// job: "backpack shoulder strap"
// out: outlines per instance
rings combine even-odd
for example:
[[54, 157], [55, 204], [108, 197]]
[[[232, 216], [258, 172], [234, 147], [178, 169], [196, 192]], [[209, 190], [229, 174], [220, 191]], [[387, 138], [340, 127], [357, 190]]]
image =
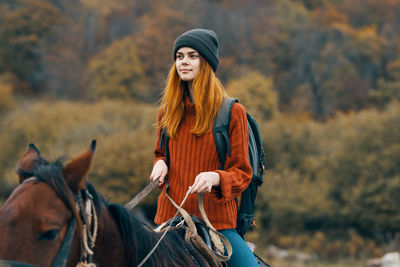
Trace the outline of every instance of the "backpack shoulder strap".
[[164, 157], [165, 155], [167, 166], [169, 163], [169, 151], [168, 147], [169, 137], [167, 132], [167, 128], [163, 127], [162, 130], [160, 138], [159, 149], [161, 149], [163, 144], [164, 144]]
[[[164, 127], [161, 129], [161, 133], [159, 145], [159, 149], [161, 149], [164, 144], [164, 157], [165, 155], [167, 166], [169, 163], [169, 156], [168, 145], [169, 139], [168, 132], [166, 127]], [[167, 110], [167, 106], [164, 111], [164, 115], [165, 114]]]
[[226, 155], [230, 155], [231, 151], [230, 150], [229, 133], [229, 129], [230, 123], [233, 104], [238, 101], [237, 99], [228, 97], [223, 99], [223, 102], [217, 115], [214, 120], [213, 131], [214, 138], [216, 145], [218, 156], [221, 164], [219, 169], [224, 169], [226, 159]]

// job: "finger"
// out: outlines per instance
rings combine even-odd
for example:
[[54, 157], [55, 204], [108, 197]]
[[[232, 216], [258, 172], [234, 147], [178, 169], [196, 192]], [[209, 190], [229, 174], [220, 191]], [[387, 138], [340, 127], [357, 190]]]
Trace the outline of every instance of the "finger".
[[201, 178], [201, 172], [200, 174], [196, 176], [195, 180], [192, 186], [192, 193], [197, 193], [199, 189], [201, 186], [202, 178], [201, 180], [202, 176]]
[[195, 184], [194, 184], [188, 188], [191, 190], [191, 193], [196, 193], [197, 189], [197, 185]]
[[199, 176], [199, 177], [196, 183], [195, 182], [195, 187], [194, 187], [192, 192], [195, 193], [202, 193], [205, 189], [207, 185], [205, 180], [204, 180], [202, 176]]
[[164, 182], [164, 178], [165, 178], [168, 172], [168, 168], [164, 168], [162, 171], [160, 178], [161, 181]]
[[196, 189], [196, 193], [207, 193], [211, 192], [211, 188], [212, 188], [211, 184], [205, 179], [202, 179], [198, 184], [197, 188]]
[[154, 173], [152, 173], [152, 175], [150, 177], [153, 182], [159, 175], [158, 176], [158, 171], [154, 171]]
[[159, 176], [159, 183], [160, 185], [164, 184], [164, 181], [166, 176], [168, 172], [168, 169], [167, 168], [163, 168], [160, 175]]
[[203, 187], [199, 188], [196, 192], [198, 194], [208, 193], [207, 192], [207, 191], [205, 187]]
[[154, 166], [150, 176], [150, 180], [153, 181], [158, 177], [160, 176], [161, 171], [159, 167], [158, 166]]
[[210, 191], [210, 187], [208, 183], [204, 183], [204, 184], [200, 189], [198, 193], [209, 193]]
[[191, 192], [197, 194], [201, 193], [202, 189], [201, 189], [200, 185], [197, 185], [195, 189], [194, 187], [194, 190]]

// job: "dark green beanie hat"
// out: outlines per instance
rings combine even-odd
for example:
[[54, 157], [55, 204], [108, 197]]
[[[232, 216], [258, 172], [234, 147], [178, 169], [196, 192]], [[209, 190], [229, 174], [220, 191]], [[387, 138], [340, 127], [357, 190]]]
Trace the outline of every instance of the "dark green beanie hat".
[[178, 37], [175, 41], [173, 50], [174, 60], [176, 60], [176, 53], [180, 47], [190, 47], [198, 51], [208, 62], [211, 66], [215, 72], [217, 69], [219, 63], [218, 56], [219, 48], [219, 44], [217, 35], [214, 31], [206, 29], [193, 29], [184, 33]]

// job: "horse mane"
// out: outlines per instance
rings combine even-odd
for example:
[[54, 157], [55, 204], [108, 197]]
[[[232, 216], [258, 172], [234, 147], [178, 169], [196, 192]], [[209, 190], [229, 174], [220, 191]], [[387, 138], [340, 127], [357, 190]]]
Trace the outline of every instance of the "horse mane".
[[79, 216], [75, 205], [75, 201], [71, 190], [68, 186], [67, 183], [63, 177], [62, 171], [63, 169], [63, 160], [61, 157], [54, 162], [50, 162], [42, 158], [36, 161], [36, 166], [32, 173], [38, 180], [43, 182], [49, 185], [53, 189], [63, 202], [66, 206], [73, 214], [78, 221], [81, 221]]
[[40, 165], [50, 165], [48, 164], [58, 165], [62, 166], [62, 158], [57, 159], [54, 163], [51, 163], [43, 158], [39, 156], [38, 158], [33, 160], [33, 166], [35, 166], [36, 167], [32, 170], [31, 171], [22, 169], [20, 165], [18, 163], [18, 165], [15, 171], [16, 171], [16, 174], [25, 179], [35, 176], [35, 168]]
[[[34, 161], [35, 167], [32, 171], [25, 171], [18, 167], [16, 171], [18, 175], [22, 175], [26, 178], [32, 177], [36, 177], [36, 179], [49, 185], [56, 193], [67, 207], [67, 208], [73, 212], [76, 211], [75, 200], [74, 195], [72, 191], [69, 187], [63, 176], [62, 171], [64, 167], [63, 165], [64, 157], [59, 158], [53, 162], [50, 162], [40, 157], [40, 158]], [[90, 183], [88, 183], [87, 186], [88, 191], [92, 194], [95, 207], [98, 214], [101, 212], [100, 205], [101, 202], [105, 202]], [[79, 216], [76, 216], [78, 220], [80, 220]]]
[[[156, 233], [146, 226], [123, 206], [113, 203], [108, 206], [108, 210], [117, 224], [125, 247], [126, 256], [128, 260], [129, 266], [137, 266], [140, 262], [153, 248], [161, 236], [161, 233]], [[188, 250], [183, 248], [182, 245], [184, 241], [178, 232], [174, 231], [169, 231], [165, 236], [158, 247], [147, 261], [145, 266], [164, 266], [167, 264], [160, 259], [165, 258], [160, 255], [162, 254], [168, 254], [170, 260], [175, 263], [175, 266], [187, 266], [188, 262], [192, 261]]]

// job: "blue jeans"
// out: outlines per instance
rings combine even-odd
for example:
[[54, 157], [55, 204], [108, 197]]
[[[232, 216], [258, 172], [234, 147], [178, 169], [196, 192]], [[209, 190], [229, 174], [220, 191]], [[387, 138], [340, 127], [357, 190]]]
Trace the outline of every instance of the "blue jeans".
[[218, 231], [227, 238], [230, 243], [232, 247], [232, 255], [230, 259], [227, 263], [229, 267], [258, 267], [259, 265], [254, 255], [246, 243], [238, 233], [235, 229], [223, 229]]

